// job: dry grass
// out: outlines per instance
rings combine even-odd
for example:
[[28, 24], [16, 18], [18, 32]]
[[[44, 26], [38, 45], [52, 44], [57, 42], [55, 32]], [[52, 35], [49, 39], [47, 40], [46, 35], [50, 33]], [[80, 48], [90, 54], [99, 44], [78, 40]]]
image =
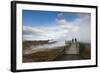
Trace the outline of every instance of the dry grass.
[[[65, 50], [65, 47], [57, 47], [50, 49], [46, 48], [48, 49], [44, 48], [46, 50], [42, 51], [39, 51], [31, 54], [25, 55], [23, 53], [23, 61], [24, 63], [29, 62], [38, 62], [51, 61], [55, 59], [63, 54], [64, 54]], [[23, 50], [26, 50], [24, 49], [29, 47], [27, 46], [33, 45], [34, 42], [29, 42], [25, 43], [25, 41], [23, 45]], [[38, 43], [40, 43], [39, 41]], [[43, 42], [42, 43], [43, 45]], [[45, 43], [45, 42], [44, 41], [44, 43]]]
[[90, 59], [91, 57], [91, 49], [90, 44], [84, 43], [80, 43], [80, 57], [83, 59]]

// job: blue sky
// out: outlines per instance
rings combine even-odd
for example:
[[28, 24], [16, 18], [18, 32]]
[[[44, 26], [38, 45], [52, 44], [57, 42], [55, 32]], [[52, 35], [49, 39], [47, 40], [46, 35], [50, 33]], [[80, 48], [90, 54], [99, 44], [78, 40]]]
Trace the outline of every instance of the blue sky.
[[48, 40], [52, 39], [57, 41], [62, 40], [71, 40], [73, 38], [77, 38], [79, 41], [90, 42], [91, 38], [91, 29], [90, 31], [91, 27], [90, 29], [91, 25], [90, 27], [91, 23], [91, 14], [89, 13], [80, 13], [72, 12], [74, 13], [70, 12], [61, 12], [45, 11], [41, 11], [27, 10], [23, 10], [22, 15], [23, 32], [23, 40]]
[[[27, 10], [23, 10], [23, 14], [22, 17], [23, 21], [23, 25], [34, 26], [56, 26], [56, 19], [58, 18], [58, 14], [62, 12], [58, 12], [44, 11], [39, 11]], [[67, 12], [66, 13], [62, 13], [64, 14], [60, 17], [67, 19], [66, 20], [71, 22], [72, 21], [73, 21], [78, 18], [78, 17], [77, 13], [73, 13]]]

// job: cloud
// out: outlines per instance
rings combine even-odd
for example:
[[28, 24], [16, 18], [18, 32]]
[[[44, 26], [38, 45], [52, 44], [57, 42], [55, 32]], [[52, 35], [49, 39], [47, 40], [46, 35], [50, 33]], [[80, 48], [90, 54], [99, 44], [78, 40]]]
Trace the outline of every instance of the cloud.
[[23, 29], [23, 40], [42, 40], [55, 39], [63, 38], [68, 32], [68, 30], [65, 30], [58, 27], [50, 27], [44, 28], [46, 27], [36, 28], [28, 26], [24, 26]]
[[28, 34], [35, 34], [39, 35], [46, 34], [46, 32], [40, 29], [28, 26], [23, 26], [23, 33]]
[[57, 19], [63, 19], [64, 18], [64, 14], [62, 13], [58, 13], [57, 15]]
[[71, 31], [75, 32], [79, 31], [79, 26], [76, 26], [64, 19], [60, 19], [62, 20], [58, 20], [57, 22], [60, 27], [64, 29], [67, 29]]
[[[58, 24], [60, 27], [64, 29], [67, 29], [71, 31], [76, 32], [79, 31], [79, 26], [76, 25], [77, 26], [73, 25], [74, 23], [73, 22], [69, 22], [64, 18], [64, 14], [63, 13], [59, 13], [57, 16], [58, 17], [56, 20], [58, 25]], [[60, 19], [59, 19], [60, 18]]]
[[[67, 39], [71, 39], [76, 37], [79, 41], [88, 42], [90, 42], [91, 38], [91, 24], [90, 26], [91, 22], [91, 14], [89, 13], [77, 13], [75, 14], [79, 17], [77, 18], [73, 21], [69, 22], [68, 20], [64, 19], [65, 18], [58, 20], [60, 19], [56, 19], [57, 22], [60, 27], [64, 29], [68, 29], [69, 31], [69, 33], [67, 35]], [[58, 15], [60, 14], [57, 15], [62, 17], [63, 14]], [[65, 36], [65, 38], [66, 38], [66, 37]]]
[[78, 40], [84, 42], [91, 42], [91, 14], [89, 13], [78, 13], [77, 16], [78, 14], [78, 18], [76, 20], [72, 22], [72, 24], [80, 27], [79, 32], [77, 33], [75, 33], [75, 38], [76, 36]]
[[55, 20], [57, 25], [55, 26], [53, 26], [49, 27], [51, 26], [46, 27], [48, 26], [44, 27], [37, 27], [23, 26], [23, 40], [49, 40], [51, 39], [59, 41], [60, 40], [71, 40], [71, 39], [76, 37], [79, 41], [91, 42], [90, 41], [90, 34], [91, 36], [90, 25], [91, 15], [87, 13], [77, 13], [78, 17], [79, 18], [77, 18], [73, 21], [69, 22], [67, 19], [63, 18], [63, 13], [58, 13], [58, 18]]

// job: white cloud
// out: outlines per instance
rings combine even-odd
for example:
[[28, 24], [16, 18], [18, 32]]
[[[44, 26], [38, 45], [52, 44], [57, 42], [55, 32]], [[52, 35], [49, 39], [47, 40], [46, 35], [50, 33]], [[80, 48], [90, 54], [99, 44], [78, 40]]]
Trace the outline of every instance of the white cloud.
[[23, 29], [23, 40], [43, 40], [54, 39], [58, 39], [65, 36], [68, 32], [68, 30], [65, 30], [58, 27], [52, 27], [44, 28], [46, 27], [42, 28], [44, 27], [40, 28], [36, 28], [27, 26], [24, 26]]
[[58, 13], [57, 16], [58, 18], [56, 19], [63, 19], [64, 18], [63, 15], [64, 17], [63, 13]]
[[46, 40], [50, 39], [59, 40], [69, 40], [76, 37], [79, 41], [91, 42], [90, 41], [90, 34], [91, 36], [90, 32], [91, 34], [90, 27], [91, 27], [90, 24], [90, 14], [86, 14], [82, 13], [83, 14], [78, 13], [78, 15], [79, 17], [73, 21], [71, 22], [70, 22], [63, 18], [63, 13], [59, 13], [58, 16], [60, 18], [61, 16], [61, 19], [57, 19], [56, 18], [57, 24], [57, 26], [51, 27], [53, 26], [49, 27], [37, 27], [23, 26], [23, 40]]
[[23, 33], [30, 34], [38, 34], [39, 35], [46, 34], [46, 32], [38, 28], [31, 27], [27, 26], [23, 26]]
[[65, 19], [62, 19], [58, 20], [60, 19], [56, 20], [61, 28], [66, 29], [70, 30], [69, 31], [69, 33], [67, 35], [67, 39], [71, 39], [76, 37], [79, 41], [88, 42], [90, 42], [91, 38], [91, 24], [90, 26], [91, 22], [91, 14], [87, 13], [77, 13], [78, 18], [71, 22], [69, 22]]
[[79, 31], [79, 26], [76, 26], [72, 24], [73, 23], [66, 21], [68, 20], [62, 19], [57, 21], [60, 27], [64, 29], [67, 29], [71, 31], [75, 32]]

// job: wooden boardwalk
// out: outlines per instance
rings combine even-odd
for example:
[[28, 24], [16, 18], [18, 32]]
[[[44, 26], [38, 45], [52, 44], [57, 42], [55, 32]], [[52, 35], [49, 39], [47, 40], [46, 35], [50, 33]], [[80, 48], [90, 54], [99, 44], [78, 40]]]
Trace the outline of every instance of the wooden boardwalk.
[[72, 45], [69, 46], [69, 48], [65, 48], [66, 50], [65, 49], [65, 54], [64, 54], [61, 56], [55, 59], [57, 61], [72, 60], [81, 60], [79, 52], [80, 51], [79, 46], [79, 44], [74, 42], [70, 44]]
[[72, 43], [71, 44], [69, 48], [66, 48], [66, 50], [65, 54], [79, 54], [79, 47], [78, 43], [74, 42]]

